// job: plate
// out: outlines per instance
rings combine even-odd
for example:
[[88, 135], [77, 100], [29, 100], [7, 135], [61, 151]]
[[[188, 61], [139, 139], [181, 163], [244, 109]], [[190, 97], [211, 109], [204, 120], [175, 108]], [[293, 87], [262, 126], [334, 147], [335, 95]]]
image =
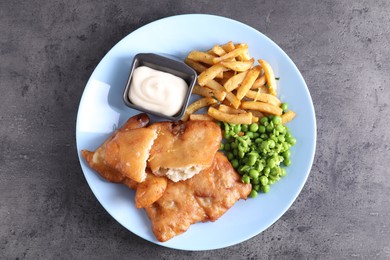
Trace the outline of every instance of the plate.
[[[315, 114], [310, 94], [303, 78], [295, 65], [282, 49], [260, 32], [242, 23], [223, 17], [199, 14], [191, 14], [165, 18], [146, 25], [131, 33], [114, 46], [99, 63], [88, 81], [81, 99], [77, 116], [76, 137], [79, 160], [86, 179], [93, 193], [107, 212], [123, 226], [135, 234], [153, 243], [172, 248], [186, 250], [209, 250], [231, 246], [256, 236], [278, 220], [287, 210], [297, 197], [308, 177], [314, 157], [316, 141], [316, 127]], [[108, 183], [88, 167], [80, 153], [82, 149], [94, 150], [119, 126], [138, 112], [125, 106], [122, 96], [132, 60], [135, 54], [143, 52], [165, 53], [182, 59], [192, 50], [207, 50], [215, 44], [222, 44], [231, 41], [248, 43], [251, 57], [266, 59], [275, 70], [276, 77], [280, 77], [278, 91], [280, 99], [289, 103], [289, 108], [297, 112], [297, 117], [288, 125], [297, 142], [291, 151], [292, 165], [287, 168], [287, 175], [271, 187], [270, 193], [260, 194], [256, 199], [240, 200], [216, 222], [198, 223], [191, 226], [188, 231], [164, 243], [158, 242], [152, 233], [150, 221], [144, 211], [134, 208], [134, 192], [123, 185]]]

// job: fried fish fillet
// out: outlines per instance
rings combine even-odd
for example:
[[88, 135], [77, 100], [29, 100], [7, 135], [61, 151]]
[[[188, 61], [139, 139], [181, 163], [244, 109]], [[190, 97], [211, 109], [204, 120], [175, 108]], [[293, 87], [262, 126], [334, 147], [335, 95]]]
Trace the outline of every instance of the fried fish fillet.
[[113, 139], [117, 133], [122, 132], [126, 132], [130, 130], [141, 128], [147, 126], [150, 120], [146, 114], [139, 114], [128, 119], [124, 125], [119, 129], [112, 134], [101, 146], [97, 148], [95, 152], [84, 150], [81, 151], [82, 155], [85, 159], [90, 167], [100, 174], [103, 178], [110, 182], [119, 183], [125, 181], [126, 177], [122, 174], [116, 169], [106, 164], [105, 160], [107, 143]]
[[213, 161], [212, 166], [202, 171], [190, 179], [184, 181], [176, 182], [168, 180], [168, 184], [162, 197], [150, 206], [145, 208], [147, 214], [152, 223], [152, 230], [158, 240], [162, 242], [166, 241], [184, 232], [193, 224], [198, 222], [215, 221], [225, 213], [238, 199], [246, 199], [251, 190], [251, 185], [242, 183], [241, 179], [228, 160], [222, 153], [217, 152]]
[[137, 182], [143, 182], [146, 177], [146, 168], [150, 150], [157, 135], [156, 131], [154, 129], [144, 128], [139, 128], [137, 129], [133, 129], [126, 131], [120, 131], [116, 133], [114, 137], [109, 140], [106, 145], [105, 162], [108, 166], [118, 171], [123, 175]]
[[220, 146], [222, 137], [220, 127], [212, 121], [188, 121], [186, 122], [162, 122], [153, 124], [147, 128], [157, 130], [158, 136], [155, 140], [149, 156], [148, 164], [154, 174], [161, 176], [166, 176], [174, 182], [190, 178], [202, 170], [210, 167], [213, 161], [214, 156]]
[[110, 166], [106, 163], [107, 143], [111, 142], [114, 137], [119, 133], [124, 133], [136, 129], [142, 128], [148, 125], [149, 121], [149, 117], [145, 114], [140, 114], [130, 118], [120, 129], [119, 129], [112, 135], [94, 152], [86, 150], [82, 150], [82, 155], [86, 160], [90, 167], [98, 173], [105, 179], [110, 182], [118, 183], [122, 183], [132, 189], [136, 190], [135, 203], [137, 208], [143, 208], [149, 206], [161, 197], [167, 186], [167, 179], [164, 177], [159, 177], [154, 175], [147, 168], [146, 173], [146, 177], [144, 182], [140, 183], [128, 178], [115, 168]]

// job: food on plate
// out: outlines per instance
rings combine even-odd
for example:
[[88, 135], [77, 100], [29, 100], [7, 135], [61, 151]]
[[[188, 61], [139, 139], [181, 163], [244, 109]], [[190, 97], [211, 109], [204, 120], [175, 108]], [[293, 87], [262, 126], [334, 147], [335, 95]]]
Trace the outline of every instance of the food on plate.
[[[207, 115], [220, 123], [226, 143], [222, 144], [223, 149], [227, 154], [229, 160], [242, 176], [243, 182], [252, 184], [251, 197], [255, 197], [258, 191], [268, 192], [270, 185], [286, 174], [285, 169], [278, 166], [283, 162], [284, 166], [290, 166], [289, 149], [296, 141], [284, 125], [296, 116], [295, 112], [287, 110], [288, 106], [277, 97], [277, 79], [271, 65], [263, 59], [257, 59], [257, 66], [254, 62], [254, 58], [250, 57], [247, 44], [243, 43], [235, 44], [229, 42], [222, 45], [214, 45], [208, 52], [207, 64], [199, 60], [199, 65], [203, 66], [202, 70], [198, 72], [198, 86], [197, 91], [192, 93], [202, 96], [208, 96], [207, 88], [220, 91], [224, 91], [227, 95], [215, 98], [219, 101], [208, 105]], [[203, 114], [194, 114], [197, 110], [187, 110], [186, 115], [182, 119], [201, 117]], [[190, 54], [186, 59], [189, 65], [192, 61]], [[222, 78], [216, 76], [222, 74]]]
[[175, 182], [169, 181], [166, 190], [161, 198], [150, 206], [145, 208], [147, 214], [152, 223], [152, 230], [158, 240], [162, 242], [166, 241], [184, 232], [193, 224], [202, 221], [215, 221], [220, 217], [240, 199], [246, 199], [251, 190], [251, 184], [246, 184], [241, 182], [240, 177], [223, 154], [218, 152], [215, 156], [212, 166], [203, 170], [198, 174], [191, 178], [185, 181]]
[[250, 112], [246, 113], [248, 112], [237, 114], [232, 114], [224, 112], [221, 111], [213, 107], [209, 107], [208, 111], [208, 115], [219, 121], [230, 122], [236, 124], [250, 124], [252, 121], [252, 113]]
[[290, 110], [291, 111], [287, 111], [281, 116], [282, 120], [282, 124], [284, 125], [289, 122], [294, 118], [295, 118], [296, 115], [295, 112], [294, 112]]
[[149, 169], [147, 171], [147, 175], [146, 180], [142, 182], [135, 185], [133, 183], [128, 186], [131, 188], [136, 189], [135, 200], [135, 206], [138, 208], [145, 208], [149, 206], [162, 197], [166, 189], [168, 181], [166, 177], [157, 176], [151, 173]]
[[270, 93], [271, 94], [276, 96], [277, 94], [277, 86], [275, 76], [273, 70], [271, 66], [267, 61], [260, 59], [258, 61], [259, 63], [262, 67], [263, 68], [265, 77], [268, 84], [268, 86]]
[[[215, 221], [221, 216], [240, 199], [246, 199], [251, 191], [251, 185], [240, 180], [240, 176], [234, 169], [224, 154], [217, 152], [221, 144], [221, 129], [215, 122], [204, 120], [196, 120], [184, 122], [159, 122], [147, 126], [149, 119], [145, 113], [131, 118], [121, 128], [116, 131], [94, 152], [82, 150], [82, 154], [92, 169], [96, 170], [102, 177], [109, 181], [124, 184], [135, 191], [135, 208], [144, 208], [152, 223], [152, 229], [157, 239], [163, 242], [186, 231], [191, 225], [200, 221]], [[139, 178], [138, 173], [142, 170], [143, 178]], [[143, 168], [147, 161], [147, 169]]]
[[212, 163], [215, 154], [219, 148], [222, 139], [220, 127], [216, 123], [208, 121], [189, 121], [185, 122], [163, 122], [151, 124], [148, 128], [156, 131], [158, 135], [152, 147], [148, 161], [148, 165], [153, 173], [159, 176], [165, 176], [171, 180], [176, 182], [190, 178], [204, 169], [209, 167]]
[[242, 177], [243, 183], [252, 183], [252, 189], [250, 197], [256, 197], [259, 191], [266, 193], [270, 190], [270, 186], [281, 178], [286, 175], [286, 169], [280, 165], [288, 166], [291, 164], [290, 153], [290, 149], [297, 141], [293, 138], [287, 127], [282, 124], [282, 118], [279, 116], [265, 116], [260, 119], [260, 124], [235, 124], [223, 123], [221, 125], [224, 130], [224, 135], [226, 142], [222, 147], [233, 166]]
[[112, 134], [101, 146], [97, 148], [95, 152], [84, 150], [81, 151], [82, 155], [85, 159], [91, 168], [100, 174], [106, 180], [111, 182], [118, 183], [122, 182], [126, 179], [125, 175], [121, 174], [118, 170], [106, 164], [105, 160], [107, 143], [113, 139], [117, 133], [122, 132], [126, 132], [130, 130], [135, 129], [142, 128], [149, 124], [149, 117], [143, 113], [130, 118], [127, 121], [123, 126]]
[[[186, 58], [185, 62], [199, 73], [198, 78], [198, 84], [193, 94], [197, 94], [204, 97], [214, 97], [218, 102], [207, 105], [213, 108], [207, 110], [208, 115], [217, 120], [229, 123], [238, 123], [237, 116], [227, 111], [222, 111], [217, 107], [222, 104], [236, 109], [241, 109], [248, 113], [252, 112], [252, 121], [248, 123], [257, 123], [259, 119], [265, 115], [282, 115], [284, 110], [281, 107], [282, 103], [277, 97], [277, 85], [274, 72], [270, 64], [266, 61], [262, 59], [257, 60], [258, 65], [254, 64], [255, 59], [250, 57], [247, 43], [241, 43], [235, 44], [231, 42], [221, 45], [215, 45], [209, 50], [205, 52], [199, 51], [191, 51]], [[191, 114], [198, 110], [187, 110], [182, 120], [187, 121]], [[289, 119], [293, 112], [293, 110], [283, 118]], [[217, 91], [218, 95], [214, 95], [210, 90]], [[225, 113], [223, 114], [216, 112], [218, 110]], [[245, 118], [250, 118], [247, 114]], [[221, 95], [222, 91], [225, 94]], [[232, 114], [230, 116], [225, 114]]]
[[203, 98], [194, 102], [190, 105], [188, 106], [186, 111], [185, 114], [182, 119], [183, 121], [187, 121], [190, 115], [194, 113], [196, 111], [204, 107], [214, 104], [218, 103], [218, 101], [216, 99], [212, 98]]
[[269, 114], [278, 116], [282, 115], [283, 110], [281, 108], [271, 104], [263, 102], [255, 101], [245, 101], [244, 103], [243, 101], [241, 107], [244, 109], [258, 110], [258, 111]]
[[106, 144], [106, 150], [104, 158], [106, 164], [113, 169], [115, 169], [126, 177], [138, 182], [143, 182], [146, 177], [146, 162], [149, 157], [149, 153], [157, 136], [156, 130], [151, 128], [139, 128], [122, 132], [120, 131], [115, 134]]
[[183, 79], [172, 74], [160, 71], [144, 66], [140, 66], [135, 69], [133, 73], [129, 93], [129, 100], [134, 104], [151, 111], [161, 113], [168, 116], [173, 116], [179, 112], [183, 105], [188, 88], [187, 84]]

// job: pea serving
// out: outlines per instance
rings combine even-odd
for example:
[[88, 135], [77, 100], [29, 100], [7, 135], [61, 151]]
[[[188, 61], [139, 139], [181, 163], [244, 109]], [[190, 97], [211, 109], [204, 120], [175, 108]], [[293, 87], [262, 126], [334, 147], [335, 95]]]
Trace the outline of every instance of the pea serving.
[[[249, 197], [256, 197], [259, 192], [267, 193], [270, 189], [270, 186], [286, 175], [286, 169], [281, 165], [287, 166], [291, 165], [290, 152], [290, 148], [296, 143], [296, 139], [290, 133], [288, 127], [282, 125], [282, 118], [278, 116], [270, 116], [261, 118], [259, 124], [255, 123], [248, 125], [238, 125], [226, 123], [219, 123], [224, 131], [224, 136], [227, 142], [221, 147], [225, 152], [232, 165], [242, 177], [242, 183], [252, 183], [252, 190]], [[286, 103], [285, 108], [288, 108]]]

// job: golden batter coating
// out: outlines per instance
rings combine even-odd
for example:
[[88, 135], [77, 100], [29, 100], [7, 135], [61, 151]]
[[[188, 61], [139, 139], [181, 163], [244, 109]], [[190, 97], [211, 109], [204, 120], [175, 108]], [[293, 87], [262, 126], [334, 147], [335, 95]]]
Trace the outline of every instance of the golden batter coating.
[[152, 229], [157, 239], [162, 242], [166, 241], [186, 231], [191, 225], [200, 221], [215, 221], [220, 217], [240, 199], [246, 199], [251, 190], [251, 185], [242, 183], [241, 178], [236, 172], [228, 160], [222, 153], [218, 152], [211, 167], [202, 171], [190, 179], [178, 182], [173, 182], [169, 180], [166, 190], [162, 197], [150, 206], [145, 208], [146, 212], [152, 223]]
[[186, 122], [163, 122], [153, 124], [147, 128], [157, 130], [158, 136], [154, 143], [150, 153], [150, 157], [148, 161], [148, 165], [154, 174], [162, 176], [166, 176], [173, 181], [183, 180], [191, 177], [202, 170], [211, 166], [215, 154], [219, 148], [222, 139], [220, 127], [216, 123], [209, 121], [188, 121]]

